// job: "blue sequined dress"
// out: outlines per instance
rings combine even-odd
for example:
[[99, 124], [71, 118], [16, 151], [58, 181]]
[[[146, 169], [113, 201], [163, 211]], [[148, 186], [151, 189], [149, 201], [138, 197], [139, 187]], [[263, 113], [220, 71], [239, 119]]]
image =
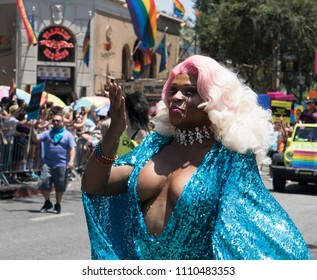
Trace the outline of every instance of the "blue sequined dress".
[[145, 259], [149, 260], [214, 259], [220, 260], [299, 259], [310, 259], [309, 253], [302, 236], [290, 218], [264, 186], [258, 171], [254, 155], [250, 153], [246, 154], [240, 154], [229, 150], [219, 143], [215, 144], [205, 156], [202, 162], [185, 187], [177, 202], [170, 218], [160, 236], [156, 237], [150, 235], [147, 231], [140, 205], [137, 190], [138, 174], [148, 160], [164, 146], [171, 141], [171, 137], [163, 137], [155, 132], [148, 135], [142, 143], [128, 154], [118, 159], [115, 165], [133, 165], [134, 169], [129, 179], [127, 193], [109, 197], [89, 195], [83, 191], [83, 200], [91, 246], [92, 259]]

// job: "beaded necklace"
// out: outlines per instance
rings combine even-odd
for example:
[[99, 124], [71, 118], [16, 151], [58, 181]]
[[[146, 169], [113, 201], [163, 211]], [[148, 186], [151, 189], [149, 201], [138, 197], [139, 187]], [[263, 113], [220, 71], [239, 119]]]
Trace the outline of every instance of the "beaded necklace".
[[203, 143], [203, 139], [205, 138], [210, 139], [211, 137], [212, 131], [208, 128], [205, 126], [201, 129], [197, 127], [196, 127], [194, 131], [188, 130], [175, 129], [174, 136], [174, 137], [179, 144], [186, 146], [189, 144], [189, 145], [193, 145], [194, 142], [197, 141], [201, 144]]

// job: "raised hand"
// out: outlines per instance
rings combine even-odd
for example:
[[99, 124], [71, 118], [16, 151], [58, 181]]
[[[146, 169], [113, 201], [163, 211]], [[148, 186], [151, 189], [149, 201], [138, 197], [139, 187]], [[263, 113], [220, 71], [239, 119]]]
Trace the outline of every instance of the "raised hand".
[[110, 113], [111, 123], [109, 129], [111, 128], [111, 130], [121, 134], [126, 128], [127, 123], [127, 119], [125, 105], [125, 101], [122, 92], [122, 87], [117, 84], [113, 82], [109, 84], [109, 88], [110, 108]]

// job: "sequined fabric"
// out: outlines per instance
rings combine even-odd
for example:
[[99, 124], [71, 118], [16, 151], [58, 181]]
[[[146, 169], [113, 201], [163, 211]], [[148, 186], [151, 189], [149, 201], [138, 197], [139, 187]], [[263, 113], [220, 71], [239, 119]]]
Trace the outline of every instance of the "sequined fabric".
[[163, 137], [153, 132], [134, 150], [116, 161], [117, 165], [133, 165], [134, 169], [129, 180], [127, 193], [116, 196], [108, 197], [93, 196], [83, 192], [83, 201], [91, 244], [92, 259], [160, 259], [164, 260], [173, 259], [215, 259], [220, 260], [301, 259], [311, 259], [304, 240], [297, 228], [287, 214], [264, 186], [258, 171], [254, 155], [250, 153], [243, 155], [230, 151], [219, 143], [215, 144], [205, 156], [201, 164], [185, 187], [165, 228], [160, 236], [152, 236], [148, 233], [139, 204], [137, 189], [138, 174], [148, 160], [164, 146], [171, 141], [171, 137]]

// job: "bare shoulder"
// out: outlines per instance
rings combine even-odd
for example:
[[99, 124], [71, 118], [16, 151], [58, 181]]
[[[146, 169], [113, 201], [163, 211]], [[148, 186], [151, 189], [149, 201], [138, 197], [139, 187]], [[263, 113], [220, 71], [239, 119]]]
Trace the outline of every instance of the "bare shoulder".
[[136, 133], [135, 139], [137, 142], [141, 142], [149, 133], [148, 131], [140, 129], [137, 134]]

